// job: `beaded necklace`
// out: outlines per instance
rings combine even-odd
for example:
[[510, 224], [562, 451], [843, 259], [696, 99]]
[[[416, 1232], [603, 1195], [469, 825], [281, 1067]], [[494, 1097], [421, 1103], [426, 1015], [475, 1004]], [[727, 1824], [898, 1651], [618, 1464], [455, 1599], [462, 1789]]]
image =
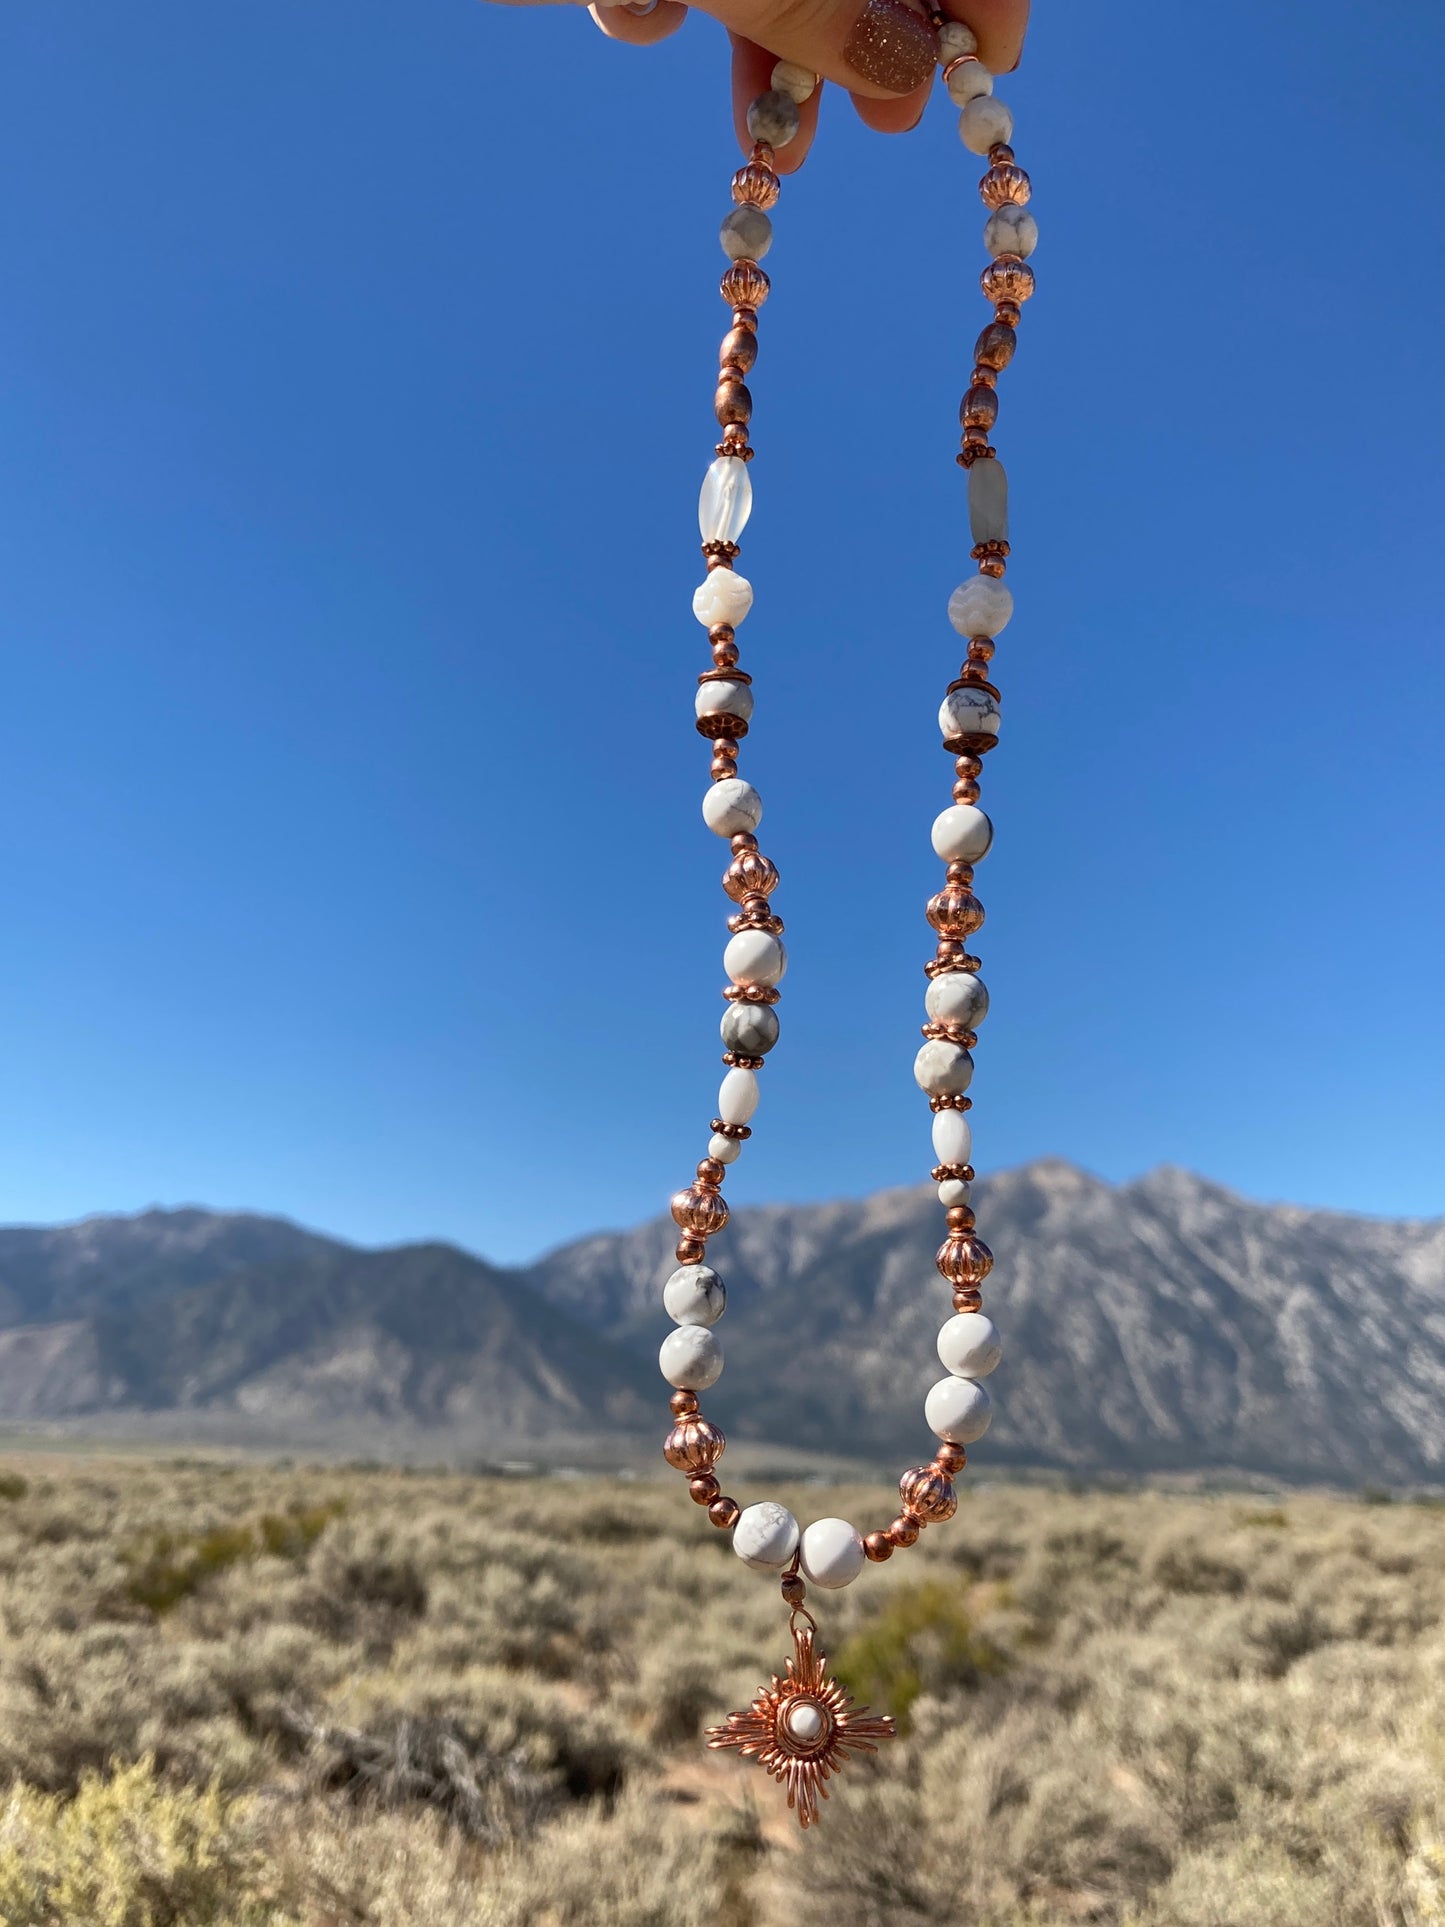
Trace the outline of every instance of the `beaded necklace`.
[[752, 606], [753, 588], [734, 566], [752, 506], [749, 373], [757, 356], [757, 315], [771, 288], [763, 268], [780, 188], [774, 153], [794, 138], [817, 76], [781, 61], [746, 115], [753, 153], [731, 182], [734, 205], [720, 229], [729, 264], [719, 287], [733, 322], [721, 345], [715, 407], [722, 434], [701, 490], [699, 520], [707, 574], [691, 605], [711, 644], [712, 665], [697, 678], [696, 728], [713, 746], [704, 823], [731, 846], [722, 886], [734, 905], [724, 957], [723, 1076], [706, 1156], [670, 1208], [681, 1235], [662, 1301], [675, 1326], [661, 1347], [659, 1366], [674, 1390], [664, 1457], [689, 1478], [689, 1492], [748, 1567], [780, 1576], [794, 1649], [784, 1671], [706, 1738], [755, 1759], [782, 1784], [803, 1828], [816, 1822], [828, 1779], [848, 1758], [895, 1734], [893, 1719], [858, 1708], [828, 1671], [805, 1593], [840, 1589], [957, 1511], [953, 1479], [992, 1419], [986, 1379], [1000, 1360], [1000, 1342], [979, 1290], [994, 1264], [970, 1206], [972, 1049], [990, 1000], [967, 943], [985, 920], [972, 888], [975, 864], [990, 850], [993, 825], [978, 805], [982, 757], [997, 741], [1001, 712], [988, 669], [1013, 605], [1003, 579], [1009, 554], [1006, 475], [988, 438], [998, 412], [997, 375], [1012, 359], [1021, 307], [1035, 286], [1027, 259], [1037, 240], [1028, 176], [1014, 163], [1011, 112], [996, 98], [968, 27], [936, 16], [944, 85], [960, 111], [959, 136], [989, 163], [979, 189], [988, 214], [982, 287], [995, 315], [980, 335], [960, 414], [975, 574], [952, 593], [947, 612], [968, 653], [940, 708], [943, 747], [955, 757], [952, 803], [935, 819], [931, 841], [947, 872], [925, 915], [937, 936], [913, 1076], [931, 1105], [935, 1184], [947, 1219], [936, 1267], [952, 1289], [954, 1312], [939, 1332], [937, 1351], [947, 1374], [927, 1393], [925, 1421], [942, 1442], [931, 1461], [903, 1473], [899, 1515], [885, 1528], [864, 1533], [843, 1519], [821, 1518], [803, 1528], [783, 1505], [767, 1501], [743, 1507], [722, 1491], [716, 1472], [725, 1437], [701, 1412], [698, 1396], [718, 1380], [724, 1360], [714, 1329], [726, 1306], [725, 1283], [706, 1262], [706, 1241], [729, 1220], [722, 1180], [747, 1139], [760, 1094], [758, 1074], [780, 1033], [776, 1007], [787, 961], [781, 920], [770, 907], [779, 873], [757, 844], [762, 801], [736, 767], [753, 708], [751, 678], [739, 665], [737, 630]]

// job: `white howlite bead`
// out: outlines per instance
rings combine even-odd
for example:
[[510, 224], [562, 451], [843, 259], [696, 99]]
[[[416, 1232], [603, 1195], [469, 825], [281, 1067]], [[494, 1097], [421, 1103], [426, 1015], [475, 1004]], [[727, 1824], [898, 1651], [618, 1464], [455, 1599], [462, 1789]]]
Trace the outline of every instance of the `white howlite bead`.
[[703, 626], [709, 628], [720, 623], [729, 623], [736, 627], [746, 618], [753, 601], [752, 584], [734, 569], [719, 567], [710, 571], [706, 579], [695, 591], [692, 601], [693, 614]]
[[838, 1518], [825, 1518], [813, 1522], [802, 1531], [799, 1546], [800, 1569], [809, 1583], [828, 1590], [840, 1589], [852, 1583], [862, 1569], [866, 1557], [862, 1535], [848, 1522]]
[[945, 66], [952, 60], [977, 51], [977, 39], [971, 28], [959, 21], [948, 20], [943, 23], [938, 32], [938, 59], [940, 66]]
[[972, 1154], [972, 1137], [971, 1128], [964, 1114], [953, 1110], [944, 1110], [934, 1115], [932, 1126], [932, 1145], [939, 1163], [958, 1166], [970, 1165]]
[[969, 1029], [977, 1029], [988, 1013], [989, 995], [983, 982], [971, 973], [959, 971], [940, 974], [931, 979], [925, 997], [925, 1006], [928, 1016], [936, 1022], [948, 1022], [960, 1024]]
[[793, 1702], [785, 1716], [788, 1733], [802, 1745], [809, 1746], [822, 1736], [827, 1719], [822, 1708], [814, 1700], [800, 1699]]
[[960, 113], [958, 129], [961, 140], [969, 150], [985, 157], [993, 145], [1011, 141], [1014, 125], [1014, 116], [1003, 100], [985, 93], [968, 101]]
[[[1013, 613], [1013, 597], [1001, 579], [980, 573], [971, 577], [957, 588], [950, 597], [948, 608], [949, 620], [958, 633], [966, 637], [996, 638], [1007, 625]], [[718, 570], [713, 575], [729, 572]]]
[[793, 62], [780, 60], [773, 67], [770, 84], [773, 90], [787, 94], [794, 102], [800, 105], [808, 100], [816, 89], [818, 76], [811, 71]]
[[720, 837], [729, 838], [737, 834], [754, 832], [761, 821], [763, 810], [762, 800], [754, 787], [744, 779], [732, 777], [715, 782], [704, 795], [702, 813], [707, 827]]
[[698, 685], [695, 700], [695, 713], [700, 718], [710, 715], [729, 714], [747, 722], [753, 713], [754, 700], [750, 684], [729, 680], [711, 680]]
[[959, 861], [977, 863], [989, 853], [993, 837], [993, 826], [986, 812], [974, 805], [956, 803], [942, 811], [933, 823], [931, 837], [934, 851], [945, 862]]
[[748, 1069], [734, 1068], [728, 1071], [721, 1083], [718, 1099], [718, 1115], [724, 1123], [746, 1124], [755, 1113], [760, 1097], [760, 1087], [756, 1073]]
[[723, 1164], [730, 1164], [738, 1159], [743, 1141], [717, 1133], [710, 1136], [707, 1156]]
[[993, 75], [974, 57], [966, 60], [948, 76], [946, 87], [949, 97], [955, 105], [961, 108], [973, 99], [990, 95], [994, 84]]
[[733, 208], [724, 219], [720, 228], [720, 241], [724, 252], [732, 259], [760, 260], [771, 248], [773, 237], [773, 225], [766, 211], [751, 204], [743, 204]]
[[982, 1437], [989, 1427], [992, 1415], [992, 1400], [985, 1386], [977, 1381], [950, 1376], [932, 1386], [925, 1401], [925, 1421], [934, 1433], [948, 1442], [967, 1445]]
[[798, 133], [800, 122], [797, 102], [788, 94], [777, 88], [757, 96], [749, 105], [746, 116], [747, 131], [753, 140], [766, 142], [775, 147], [786, 146]]
[[984, 689], [976, 685], [967, 685], [949, 692], [940, 708], [939, 725], [945, 741], [957, 736], [978, 735], [997, 737], [1001, 721], [1000, 713], [995, 699]]
[[753, 492], [746, 461], [740, 457], [724, 456], [715, 459], [706, 472], [700, 493], [698, 519], [702, 541], [736, 542], [749, 520], [753, 503]]
[[914, 1075], [918, 1086], [931, 1096], [947, 1096], [960, 1095], [966, 1091], [972, 1079], [974, 1064], [970, 1053], [964, 1048], [941, 1039], [931, 1039], [924, 1043], [915, 1058]]
[[938, 1184], [937, 1193], [940, 1204], [947, 1208], [969, 1205], [971, 1196], [971, 1187], [968, 1182], [956, 1179], [945, 1179]]
[[986, 223], [984, 233], [985, 246], [991, 255], [1013, 254], [1026, 257], [1034, 251], [1038, 238], [1038, 223], [1027, 207], [1010, 203], [993, 210]]
[[682, 1266], [673, 1272], [664, 1285], [663, 1300], [665, 1310], [677, 1325], [706, 1327], [716, 1323], [726, 1309], [726, 1290], [723, 1280], [711, 1267], [701, 1264]]
[[765, 931], [744, 930], [732, 937], [725, 949], [723, 963], [727, 975], [734, 983], [759, 987], [774, 987], [781, 981], [787, 969], [787, 949], [779, 938]]
[[988, 1376], [997, 1366], [1002, 1354], [1001, 1340], [995, 1325], [985, 1314], [973, 1312], [957, 1314], [943, 1325], [937, 1339], [938, 1355], [946, 1370], [956, 1378], [975, 1380]]
[[1008, 486], [1005, 468], [996, 457], [974, 460], [968, 471], [968, 501], [971, 533], [975, 544], [1008, 541]]
[[780, 1571], [789, 1564], [798, 1545], [799, 1531], [797, 1521], [787, 1509], [776, 1502], [764, 1501], [747, 1507], [742, 1511], [733, 1533], [733, 1549], [745, 1564], [755, 1569]]
[[679, 1325], [663, 1342], [659, 1354], [659, 1364], [663, 1377], [677, 1389], [706, 1390], [715, 1383], [723, 1370], [723, 1355], [719, 1341], [708, 1328], [696, 1324]]

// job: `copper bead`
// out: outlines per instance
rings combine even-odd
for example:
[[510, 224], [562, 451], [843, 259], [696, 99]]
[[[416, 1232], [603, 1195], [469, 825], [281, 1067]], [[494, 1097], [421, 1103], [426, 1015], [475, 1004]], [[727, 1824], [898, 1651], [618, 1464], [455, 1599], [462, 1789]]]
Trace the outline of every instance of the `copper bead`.
[[992, 386], [977, 384], [967, 390], [960, 407], [960, 420], [963, 425], [991, 429], [997, 419], [999, 408], [998, 395]]
[[727, 1496], [721, 1496], [714, 1499], [707, 1508], [711, 1524], [720, 1529], [728, 1529], [736, 1524], [740, 1516], [740, 1509], [735, 1500]]
[[699, 1404], [696, 1394], [689, 1390], [678, 1390], [673, 1392], [669, 1400], [669, 1407], [675, 1416], [684, 1417], [698, 1412]]
[[674, 1195], [670, 1202], [671, 1215], [680, 1228], [704, 1239], [722, 1230], [729, 1218], [729, 1208], [726, 1201], [718, 1191], [710, 1187], [695, 1185]]
[[765, 211], [772, 208], [778, 200], [780, 188], [778, 176], [770, 167], [752, 160], [737, 170], [733, 177], [731, 186], [732, 196], [736, 203], [757, 206]]
[[991, 167], [979, 183], [979, 193], [986, 207], [993, 211], [1005, 205], [1026, 205], [1031, 196], [1031, 181], [1027, 173], [1010, 160], [1000, 160]]
[[733, 901], [740, 902], [748, 896], [767, 897], [779, 886], [779, 875], [773, 863], [758, 851], [745, 849], [734, 857], [722, 879], [724, 891]]
[[936, 1253], [936, 1268], [949, 1283], [958, 1286], [977, 1286], [985, 1280], [993, 1268], [993, 1256], [988, 1246], [976, 1235], [966, 1233], [949, 1237]]
[[716, 390], [714, 404], [716, 419], [723, 425], [747, 423], [751, 419], [752, 401], [750, 392], [742, 380], [723, 380]]
[[935, 1454], [934, 1462], [945, 1476], [951, 1477], [967, 1465], [967, 1453], [963, 1446], [949, 1442], [944, 1442]]
[[735, 262], [724, 272], [720, 284], [720, 291], [724, 300], [734, 307], [757, 309], [765, 302], [770, 291], [770, 279], [756, 262], [744, 259]]
[[693, 1501], [700, 1505], [709, 1506], [721, 1495], [718, 1480], [710, 1474], [701, 1474], [692, 1478], [689, 1482], [689, 1493]]
[[679, 1240], [674, 1249], [677, 1263], [683, 1265], [703, 1262], [707, 1253], [704, 1240], [689, 1237]]
[[998, 256], [982, 273], [981, 284], [984, 294], [991, 302], [1017, 305], [1029, 299], [1034, 292], [1035, 280], [1033, 270], [1021, 257], [1006, 254]]
[[721, 1430], [699, 1414], [695, 1412], [681, 1418], [668, 1435], [664, 1444], [664, 1457], [674, 1469], [693, 1475], [710, 1472], [725, 1448], [725, 1437]]
[[970, 891], [958, 886], [950, 886], [930, 899], [926, 913], [930, 925], [943, 936], [961, 939], [970, 936], [982, 927], [985, 917], [983, 907]]
[[887, 1530], [886, 1537], [896, 1547], [910, 1547], [915, 1544], [920, 1534], [921, 1526], [917, 1519], [905, 1514], [895, 1519]]
[[894, 1546], [884, 1531], [875, 1531], [867, 1534], [864, 1540], [864, 1548], [866, 1556], [872, 1562], [881, 1563], [892, 1557]]
[[900, 1491], [905, 1511], [933, 1523], [947, 1522], [957, 1510], [957, 1498], [950, 1480], [933, 1465], [915, 1467], [904, 1473], [900, 1481]]
[[749, 329], [735, 328], [726, 335], [721, 344], [719, 354], [721, 365], [735, 367], [745, 374], [755, 365], [758, 349], [756, 334]]

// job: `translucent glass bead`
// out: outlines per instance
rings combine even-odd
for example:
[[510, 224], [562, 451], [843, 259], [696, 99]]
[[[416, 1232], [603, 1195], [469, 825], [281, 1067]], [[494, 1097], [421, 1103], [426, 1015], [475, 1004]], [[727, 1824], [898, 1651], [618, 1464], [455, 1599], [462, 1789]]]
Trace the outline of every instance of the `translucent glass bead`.
[[996, 97], [985, 94], [974, 97], [964, 106], [960, 114], [958, 128], [960, 139], [970, 151], [985, 157], [995, 144], [1011, 141], [1015, 120], [1008, 106]]
[[773, 226], [768, 214], [754, 205], [746, 203], [735, 207], [725, 216], [720, 228], [720, 239], [724, 252], [732, 259], [761, 260], [771, 247], [773, 238]]
[[976, 459], [968, 469], [968, 502], [971, 534], [975, 544], [1008, 540], [1008, 482], [1003, 464], [995, 458]]
[[752, 584], [735, 570], [720, 567], [710, 571], [706, 579], [695, 591], [692, 601], [693, 614], [703, 626], [709, 628], [722, 623], [738, 626], [746, 617], [753, 603]]
[[739, 457], [723, 456], [717, 458], [707, 470], [700, 492], [698, 514], [700, 536], [703, 541], [736, 542], [749, 520], [753, 503], [753, 492], [746, 461]]
[[1013, 613], [1013, 597], [1001, 579], [980, 573], [961, 584], [950, 597], [948, 608], [950, 622], [958, 633], [966, 637], [996, 638], [1007, 625]]
[[992, 94], [993, 77], [977, 58], [968, 58], [948, 76], [946, 87], [949, 97], [960, 109], [973, 99]]
[[1026, 207], [1013, 203], [1007, 203], [992, 212], [985, 225], [984, 236], [985, 247], [992, 257], [1009, 254], [1027, 258], [1035, 250], [1038, 238], [1038, 222]]

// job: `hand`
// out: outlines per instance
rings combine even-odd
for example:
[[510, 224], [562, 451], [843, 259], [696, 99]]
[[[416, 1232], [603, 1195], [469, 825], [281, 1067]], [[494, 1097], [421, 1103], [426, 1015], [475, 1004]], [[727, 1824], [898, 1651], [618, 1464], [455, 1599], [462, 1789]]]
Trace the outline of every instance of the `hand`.
[[[936, 66], [936, 35], [927, 15], [906, 0], [702, 0], [703, 8], [728, 27], [733, 45], [733, 102], [739, 141], [745, 154], [753, 147], [744, 123], [748, 104], [769, 87], [772, 67], [779, 58], [787, 59], [845, 87], [865, 124], [881, 132], [908, 132], [922, 119]], [[977, 36], [979, 58], [992, 73], [1009, 72], [1017, 65], [1028, 19], [1029, 0], [938, 0], [944, 11], [970, 25]], [[637, 13], [625, 5], [593, 5], [589, 11], [610, 38], [648, 45], [677, 31], [689, 8], [679, 0], [656, 0], [651, 12]], [[800, 108], [800, 133], [776, 154], [774, 167], [787, 174], [802, 164], [816, 129], [821, 87]]]

